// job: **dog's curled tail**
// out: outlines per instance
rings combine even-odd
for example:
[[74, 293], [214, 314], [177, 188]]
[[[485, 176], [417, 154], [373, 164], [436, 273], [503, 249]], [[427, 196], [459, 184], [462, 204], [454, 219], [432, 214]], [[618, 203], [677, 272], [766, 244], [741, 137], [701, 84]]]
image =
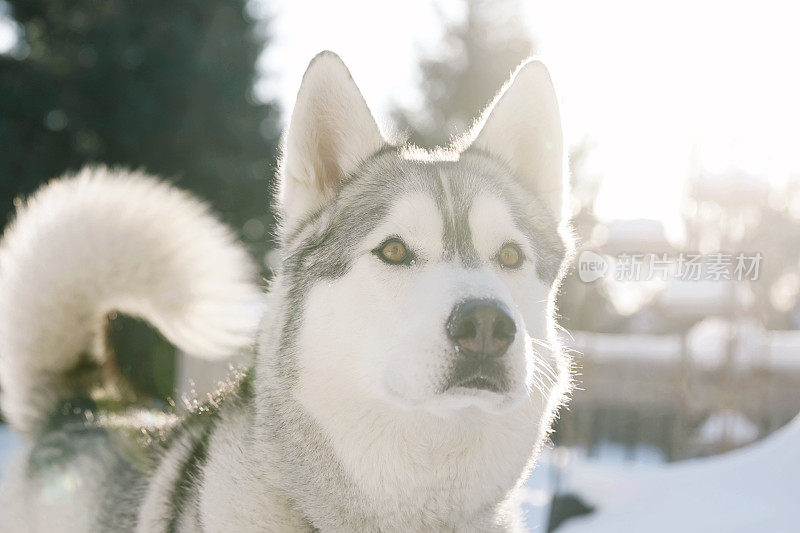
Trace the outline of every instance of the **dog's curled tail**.
[[229, 355], [251, 343], [258, 320], [259, 299], [251, 260], [228, 229], [211, 215], [205, 205], [187, 194], [145, 175], [94, 167], [45, 185], [22, 207], [4, 235], [0, 249], [0, 404], [10, 424], [22, 433], [35, 433], [48, 419], [59, 400], [74, 394], [87, 394], [92, 383], [78, 384], [76, 370], [100, 365], [105, 354], [103, 336], [108, 314], [117, 311], [147, 320], [179, 348], [194, 355], [212, 357]]

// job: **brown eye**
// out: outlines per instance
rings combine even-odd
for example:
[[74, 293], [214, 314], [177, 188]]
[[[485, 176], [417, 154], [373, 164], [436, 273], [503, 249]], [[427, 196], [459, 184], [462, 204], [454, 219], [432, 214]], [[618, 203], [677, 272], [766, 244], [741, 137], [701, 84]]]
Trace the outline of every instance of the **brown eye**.
[[498, 254], [498, 260], [501, 266], [505, 268], [518, 268], [521, 264], [524, 258], [520, 249], [516, 244], [510, 243], [506, 243], [501, 249]]
[[385, 243], [380, 250], [380, 255], [383, 260], [391, 264], [400, 264], [406, 261], [408, 254], [406, 247], [400, 240], [394, 239]]

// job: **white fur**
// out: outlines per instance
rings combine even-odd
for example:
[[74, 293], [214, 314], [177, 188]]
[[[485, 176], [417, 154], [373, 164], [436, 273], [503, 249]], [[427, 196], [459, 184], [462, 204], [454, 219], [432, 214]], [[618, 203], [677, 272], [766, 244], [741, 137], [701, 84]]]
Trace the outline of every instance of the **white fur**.
[[338, 56], [329, 52], [322, 52], [314, 58], [305, 73], [285, 138], [284, 158], [282, 162], [279, 198], [283, 209], [285, 226], [289, 229], [305, 216], [309, 215], [335, 195], [338, 185], [362, 160], [381, 148], [385, 142], [375, 121], [347, 68]]
[[[413, 518], [413, 508], [434, 497], [429, 511], [472, 529], [475, 511], [513, 487], [524, 471], [532, 450], [540, 447], [554, 407], [567, 389], [557, 352], [535, 349], [533, 338], [547, 342], [549, 287], [537, 278], [532, 260], [517, 272], [488, 266], [475, 271], [441, 261], [441, 218], [432, 200], [423, 194], [413, 193], [398, 199], [390, 215], [363, 241], [355, 263], [342, 279], [320, 282], [307, 297], [307, 312], [299, 341], [300, 379], [296, 396], [304, 407], [327, 432], [339, 458], [375, 508], [388, 513], [380, 527], [386, 531]], [[441, 380], [453, 355], [442, 324], [457, 303], [467, 298], [497, 298], [511, 309], [521, 333], [509, 349], [508, 366], [514, 385], [507, 395], [481, 391], [469, 394], [437, 393], [435, 386]], [[487, 264], [507, 240], [524, 241], [501, 201], [492, 195], [477, 198], [469, 218], [473, 241]], [[419, 264], [405, 269], [382, 264], [369, 252], [388, 235], [399, 235], [419, 256]], [[365, 324], [354, 336], [353, 324]], [[528, 247], [524, 250], [531, 259], [535, 253]]]
[[545, 200], [555, 214], [559, 217], [563, 211], [563, 206], [566, 175], [562, 128], [557, 98], [549, 73], [544, 64], [536, 60], [529, 60], [520, 66], [476, 124], [468, 138], [474, 137], [473, 145], [504, 159], [531, 190]]
[[252, 421], [245, 412], [225, 412], [226, 421], [225, 430], [216, 432], [210, 444], [209, 459], [205, 472], [206, 481], [203, 485], [200, 506], [204, 531], [224, 533], [231, 530], [240, 533], [270, 531], [293, 532], [307, 531], [307, 526], [292, 508], [285, 494], [282, 481], [276, 473], [279, 469], [279, 456], [269, 442], [253, 442], [250, 434]]
[[148, 318], [172, 343], [193, 354], [211, 357], [227, 355], [251, 343], [258, 316], [251, 311], [259, 290], [252, 284], [253, 270], [247, 254], [236, 244], [229, 230], [209, 214], [206, 206], [185, 193], [138, 173], [111, 171], [102, 167], [85, 169], [72, 178], [60, 179], [43, 188], [20, 209], [16, 219], [4, 234], [0, 256], [0, 376], [3, 411], [12, 425], [27, 432], [54, 407], [55, 394], [45, 376], [71, 369], [82, 352], [91, 352], [97, 357], [104, 355], [94, 346], [101, 335], [105, 315], [114, 310]]
[[[494, 298], [512, 310], [519, 324], [525, 315], [532, 320], [530, 335], [544, 339], [548, 287], [537, 278], [531, 261], [521, 271], [506, 271], [494, 266], [477, 270], [439, 261], [442, 250], [442, 224], [438, 209], [430, 197], [421, 193], [413, 193], [398, 199], [384, 222], [373, 230], [357, 251], [358, 258], [343, 279], [318, 284], [308, 298], [308, 309], [300, 341], [300, 356], [305, 378], [315, 379], [314, 389], [322, 382], [351, 383], [352, 387], [341, 387], [360, 395], [371, 390], [376, 400], [393, 401], [406, 408], [421, 407], [434, 410], [472, 405], [497, 408], [511, 405], [525, 394], [527, 366], [524, 336], [519, 336], [509, 350], [509, 370], [517, 388], [507, 397], [484, 391], [474, 393], [469, 397], [442, 395], [436, 391], [453, 357], [452, 348], [442, 325], [458, 303], [469, 298]], [[523, 242], [522, 234], [515, 229], [504, 205], [495, 196], [479, 200], [473, 208], [470, 227], [487, 266], [503, 244], [511, 239]], [[399, 268], [383, 264], [369, 252], [391, 235], [399, 236], [419, 258], [414, 268]], [[371, 324], [358, 335], [352, 335], [352, 324]], [[522, 310], [514, 299], [521, 295], [529, 306]], [[535, 257], [528, 246], [527, 257]]]
[[[438, 210], [425, 195], [412, 193], [398, 198], [391, 211], [360, 245], [356, 259], [342, 278], [320, 281], [307, 296], [303, 326], [298, 339], [299, 376], [293, 395], [321, 428], [347, 475], [359, 489], [349, 505], [372, 517], [369, 522], [348, 524], [355, 529], [394, 531], [448, 527], [468, 531], [515, 528], [516, 520], [508, 514], [509, 493], [519, 484], [543, 443], [556, 407], [568, 389], [569, 371], [553, 337], [553, 291], [535, 275], [535, 250], [525, 246], [526, 264], [519, 271], [503, 271], [488, 261], [508, 239], [525, 243], [502, 202], [490, 194], [475, 200], [469, 221], [475, 245], [487, 266], [472, 270], [440, 261], [442, 228]], [[503, 159], [526, 187], [542, 199], [560, 221], [563, 192], [563, 153], [558, 108], [547, 71], [539, 62], [524, 64], [474, 129], [475, 145]], [[452, 356], [442, 325], [455, 304], [468, 297], [498, 298], [511, 309], [520, 333], [509, 349], [509, 366], [514, 385], [506, 396], [482, 391], [464, 398], [452, 393], [436, 394], [435, 387]], [[294, 174], [285, 172], [293, 157], [315, 162], [321, 155], [308, 143], [295, 155], [289, 142], [285, 156], [282, 204], [286, 221], [285, 234], [291, 234], [294, 222], [330, 200], [332, 193], [313, 188], [314, 200], [308, 200], [308, 187], [298, 189]], [[321, 115], [339, 120], [340, 128], [328, 128], [343, 135], [358, 126], [373, 132], [373, 122], [354, 85], [338, 101], [351, 112]], [[369, 252], [391, 235], [400, 236], [420, 257], [420, 264], [405, 270], [383, 264]], [[314, 81], [307, 88], [305, 79], [296, 105], [301, 109], [317, 99], [327, 103], [334, 95]], [[352, 163], [376, 148], [378, 137], [370, 136], [374, 143], [353, 140]], [[336, 517], [310, 516], [320, 524], [338, 524]], [[273, 345], [264, 334], [261, 354], [270, 354]], [[278, 303], [284, 290], [280, 277], [273, 288]], [[305, 196], [300, 204], [290, 201], [297, 189]], [[312, 63], [306, 76], [316, 75], [317, 63]]]

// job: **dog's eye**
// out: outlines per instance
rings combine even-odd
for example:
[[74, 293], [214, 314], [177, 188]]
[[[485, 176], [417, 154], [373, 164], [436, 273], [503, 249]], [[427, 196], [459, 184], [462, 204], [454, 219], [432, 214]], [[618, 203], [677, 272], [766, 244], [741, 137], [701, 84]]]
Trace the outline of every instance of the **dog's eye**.
[[498, 253], [497, 260], [502, 268], [518, 268], [522, 263], [524, 259], [524, 255], [518, 245], [514, 243], [505, 243]]
[[401, 240], [396, 238], [393, 238], [386, 241], [382, 244], [374, 251], [384, 262], [395, 265], [404, 264], [408, 264], [413, 260], [412, 254]]

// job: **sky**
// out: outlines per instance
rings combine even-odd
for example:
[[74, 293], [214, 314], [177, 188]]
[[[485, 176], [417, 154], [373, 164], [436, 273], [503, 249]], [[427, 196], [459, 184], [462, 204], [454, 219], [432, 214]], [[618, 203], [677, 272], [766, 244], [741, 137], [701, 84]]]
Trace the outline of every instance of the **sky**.
[[[800, 3], [772, 0], [756, 2], [691, 0], [665, 2], [572, 0], [521, 0], [527, 25], [553, 75], [559, 93], [567, 141], [572, 146], [586, 139], [592, 147], [585, 167], [589, 175], [603, 180], [597, 210], [602, 219], [657, 218], [669, 224], [676, 220], [685, 178], [689, 173], [704, 171], [717, 174], [740, 170], [778, 185], [793, 175], [800, 175], [800, 30]], [[386, 121], [394, 104], [415, 107], [420, 103], [418, 60], [421, 54], [435, 54], [443, 33], [443, 21], [463, 15], [460, 1], [406, 0], [402, 2], [377, 2], [373, 0], [249, 0], [248, 11], [257, 18], [270, 19], [271, 43], [258, 62], [262, 76], [256, 85], [256, 95], [266, 100], [277, 99], [287, 122], [299, 83], [308, 61], [319, 51], [327, 48], [338, 53], [348, 65], [379, 122], [392, 128]], [[2, 16], [8, 5], [0, 1], [0, 52], [15, 42], [15, 28]]]
[[[568, 143], [575, 144], [586, 138], [593, 145], [586, 170], [604, 181], [597, 207], [601, 218], [676, 218], [686, 174], [700, 170], [715, 173], [744, 171], [777, 184], [800, 171], [800, 59], [799, 9], [790, 2], [767, 1], [756, 2], [681, 0], [667, 2], [563, 0], [557, 2], [524, 1], [524, 18], [557, 85]], [[250, 8], [272, 18], [273, 41], [260, 63], [268, 78], [257, 86], [258, 95], [278, 98], [287, 121], [302, 74], [309, 59], [322, 48], [336, 51], [348, 65], [379, 121], [387, 119], [393, 102], [413, 106], [419, 102], [417, 59], [421, 53], [434, 53], [442, 34], [441, 17], [457, 17], [462, 11], [458, 2], [344, 0], [336, 2], [285, 0], [263, 4], [255, 0]]]

